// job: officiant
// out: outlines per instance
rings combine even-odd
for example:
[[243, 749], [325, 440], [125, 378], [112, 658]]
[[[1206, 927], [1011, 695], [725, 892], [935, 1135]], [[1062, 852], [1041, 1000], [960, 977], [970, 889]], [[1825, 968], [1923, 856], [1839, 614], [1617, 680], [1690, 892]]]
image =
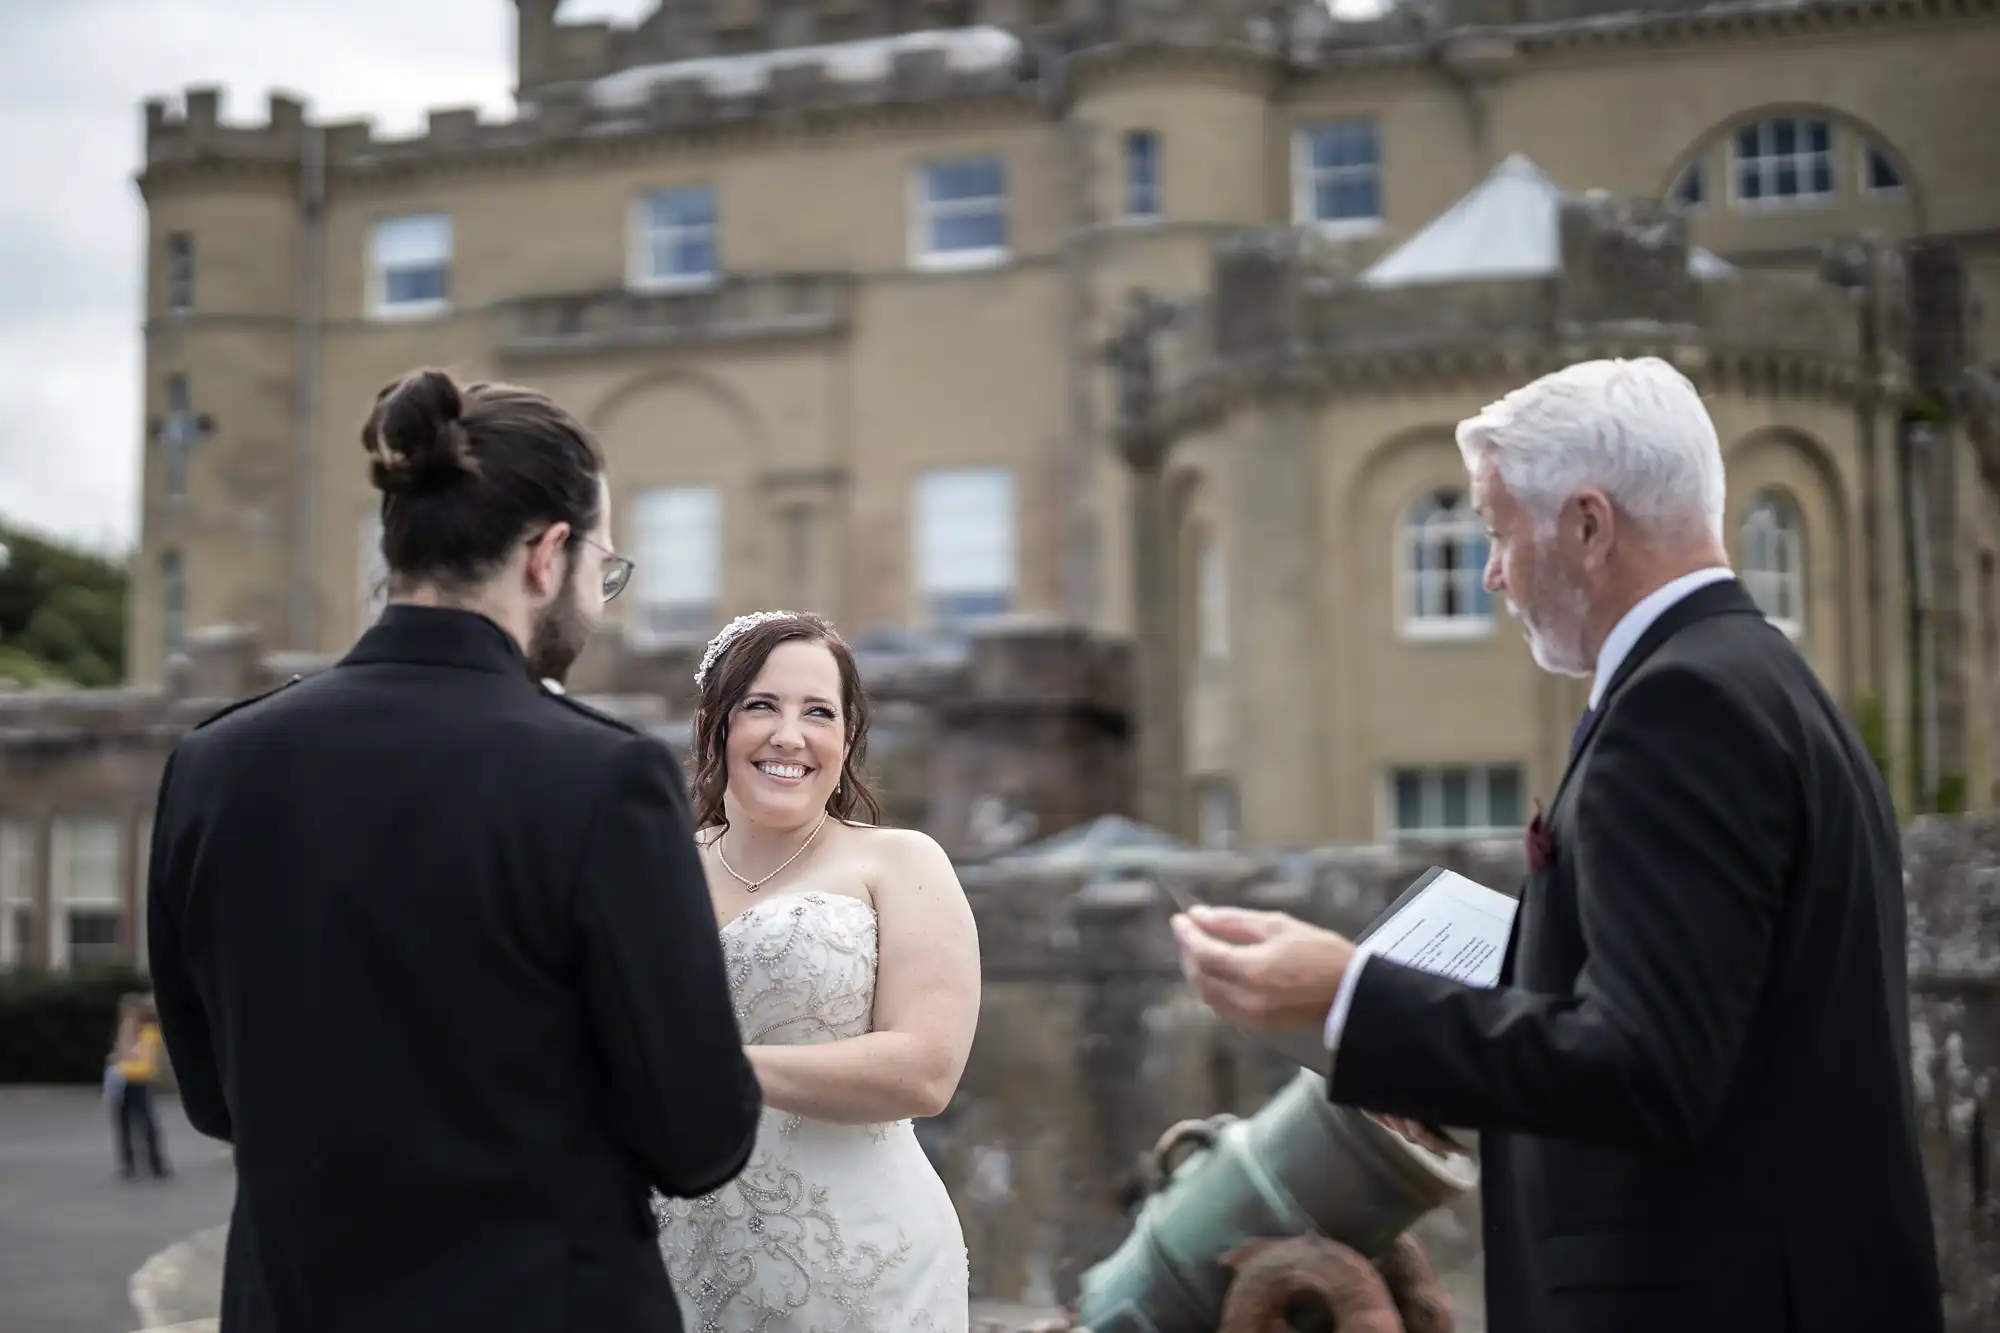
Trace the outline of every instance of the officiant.
[[1715, 429], [1694, 386], [1662, 360], [1649, 359], [1575, 364], [1512, 393], [1458, 427], [1457, 438], [1492, 545], [1484, 586], [1507, 597], [1543, 670], [1593, 680], [1560, 785], [1527, 833], [1529, 869], [1496, 986], [1482, 987], [1399, 964], [1283, 914], [1198, 908], [1173, 921], [1184, 969], [1195, 992], [1222, 1016], [1255, 1030], [1322, 1032], [1334, 1100], [1409, 1122], [1480, 1130], [1490, 1333], [1869, 1331], [1942, 1333], [1941, 1291], [1910, 1082], [1901, 851], [1891, 801], [1860, 739], [1799, 653], [1731, 574], [1721, 540], [1725, 476]]

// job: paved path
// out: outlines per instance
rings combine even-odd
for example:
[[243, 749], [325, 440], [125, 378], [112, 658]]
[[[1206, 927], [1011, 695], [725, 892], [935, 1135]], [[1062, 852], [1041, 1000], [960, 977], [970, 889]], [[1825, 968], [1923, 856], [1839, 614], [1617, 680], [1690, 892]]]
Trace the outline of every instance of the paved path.
[[187, 1123], [176, 1098], [161, 1099], [161, 1115], [169, 1161], [178, 1174], [171, 1181], [127, 1183], [118, 1178], [109, 1116], [94, 1088], [0, 1088], [0, 1294], [0, 1333], [133, 1333], [142, 1323], [129, 1295], [131, 1278], [150, 1258], [187, 1238], [225, 1223], [234, 1195], [234, 1174], [219, 1145], [197, 1135]]

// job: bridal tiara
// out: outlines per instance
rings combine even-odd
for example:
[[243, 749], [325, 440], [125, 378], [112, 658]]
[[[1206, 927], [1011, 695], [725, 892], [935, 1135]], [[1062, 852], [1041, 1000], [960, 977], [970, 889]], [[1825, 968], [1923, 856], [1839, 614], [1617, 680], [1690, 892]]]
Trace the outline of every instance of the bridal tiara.
[[694, 675], [694, 679], [698, 690], [705, 688], [707, 678], [714, 665], [733, 642], [748, 630], [766, 622], [796, 618], [798, 613], [782, 610], [751, 612], [738, 617], [727, 624], [708, 644]]

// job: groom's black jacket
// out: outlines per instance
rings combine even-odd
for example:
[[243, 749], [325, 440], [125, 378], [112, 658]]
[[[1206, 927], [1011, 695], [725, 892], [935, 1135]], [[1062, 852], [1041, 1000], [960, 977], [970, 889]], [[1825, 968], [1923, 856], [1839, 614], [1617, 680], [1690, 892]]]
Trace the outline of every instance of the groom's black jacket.
[[1930, 1208], [1917, 1145], [1908, 1036], [1902, 867], [1894, 812], [1868, 754], [1802, 659], [1734, 580], [1698, 590], [1656, 620], [1617, 670], [1550, 808], [1544, 868], [1530, 870], [1498, 989], [1483, 992], [1378, 960], [1364, 966], [1333, 1064], [1332, 1096], [1369, 1109], [1481, 1129], [1488, 1327], [1495, 1333], [1863, 1333], [1940, 1333], [1943, 1323]]
[[510, 636], [470, 612], [393, 606], [335, 669], [225, 713], [180, 741], [163, 776], [150, 868], [150, 958], [166, 1042], [193, 1125], [233, 1144], [238, 1181], [224, 1280], [223, 1333], [671, 1333], [681, 1327], [648, 1208], [648, 1185], [681, 1197], [707, 1192], [739, 1171], [753, 1143], [761, 1096], [739, 1041], [679, 770], [664, 744], [540, 688]]

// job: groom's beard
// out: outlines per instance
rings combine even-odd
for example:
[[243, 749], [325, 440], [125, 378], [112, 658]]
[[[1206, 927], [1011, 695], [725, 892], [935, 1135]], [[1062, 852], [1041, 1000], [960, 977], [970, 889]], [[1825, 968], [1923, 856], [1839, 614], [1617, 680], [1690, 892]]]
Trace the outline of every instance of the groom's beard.
[[574, 583], [566, 581], [562, 592], [542, 613], [534, 626], [526, 654], [531, 678], [565, 683], [569, 672], [587, 644], [592, 630], [583, 613]]

